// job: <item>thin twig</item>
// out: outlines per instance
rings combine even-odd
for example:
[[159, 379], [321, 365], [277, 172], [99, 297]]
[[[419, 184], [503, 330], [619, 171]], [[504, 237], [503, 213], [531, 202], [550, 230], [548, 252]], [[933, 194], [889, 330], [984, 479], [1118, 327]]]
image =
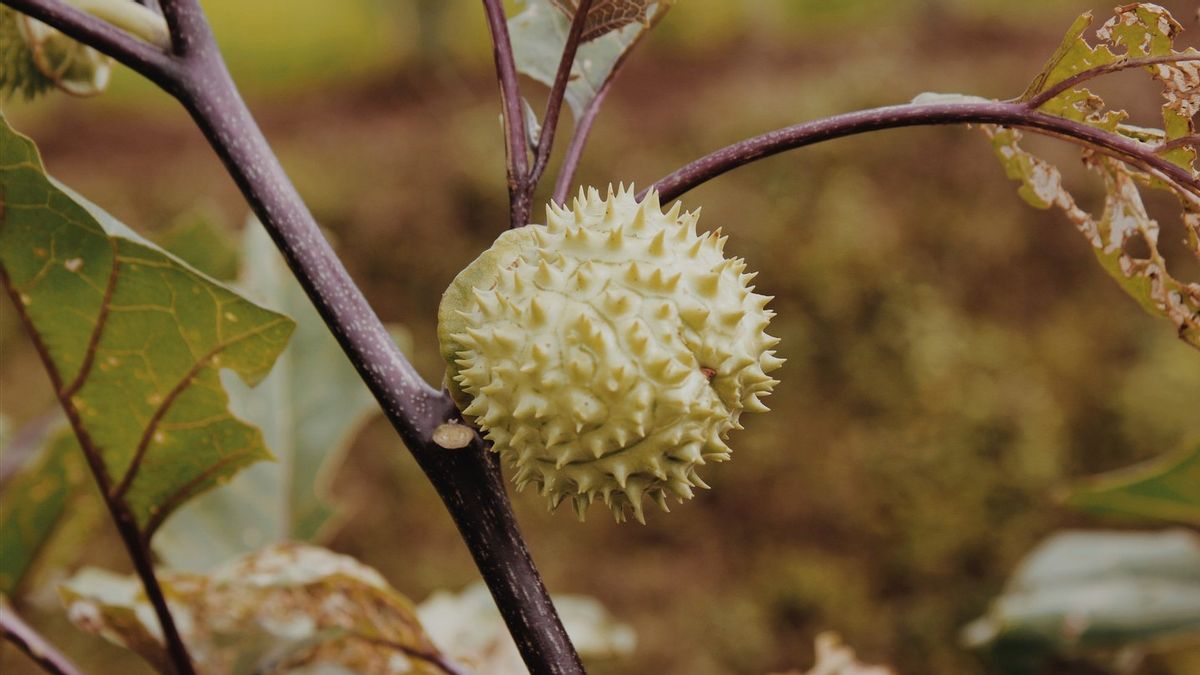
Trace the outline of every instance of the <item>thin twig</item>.
[[558, 174], [553, 195], [553, 201], [560, 204], [565, 202], [578, 167], [589, 136], [600, 109], [612, 87], [616, 75], [629, 54], [628, 49], [617, 61], [608, 77], [587, 106], [577, 122]]
[[483, 0], [484, 9], [492, 40], [494, 58], [501, 95], [503, 124], [506, 141], [506, 170], [510, 209], [510, 227], [518, 227], [525, 224], [515, 206], [520, 202], [524, 184], [529, 171], [526, 132], [516, 67], [506, 19], [501, 0]]
[[51, 644], [31, 626], [15, 613], [7, 602], [0, 600], [0, 638], [13, 644], [44, 670], [55, 675], [82, 675], [82, 671], [64, 654]]
[[640, 30], [631, 44], [627, 46], [618, 58], [594, 97], [588, 104], [577, 122], [558, 174], [553, 195], [553, 202], [564, 204], [568, 194], [592, 128], [600, 110], [617, 76], [635, 49], [650, 31], [662, 18], [669, 7], [665, 7], [660, 4], [660, 8], [656, 11], [649, 24]]
[[1162, 154], [1181, 147], [1196, 146], [1200, 146], [1200, 134], [1189, 134], [1162, 143], [1154, 147], [1155, 154]]
[[997, 124], [1053, 134], [1080, 144], [1101, 149], [1151, 168], [1193, 191], [1200, 193], [1200, 180], [1184, 169], [1156, 155], [1154, 147], [1068, 119], [1031, 110], [1023, 103], [989, 101], [977, 103], [910, 104], [877, 108], [829, 117], [772, 131], [722, 148], [692, 162], [660, 179], [651, 186], [659, 191], [661, 200], [670, 200], [734, 168], [789, 150], [825, 141], [877, 130], [926, 125], [971, 124]]
[[443, 671], [448, 675], [470, 675], [451, 660], [435, 650], [431, 651], [420, 650], [395, 641], [356, 634], [352, 636], [373, 644], [392, 649], [412, 658], [427, 662]]
[[1200, 60], [1196, 55], [1175, 54], [1161, 56], [1134, 58], [1123, 58], [1114, 62], [1082, 71], [1057, 83], [1049, 88], [1038, 93], [1023, 103], [1031, 109], [1036, 109], [1057, 96], [1085, 81], [1104, 75], [1131, 68], [1159, 64], [1195, 61]]
[[593, 0], [581, 0], [575, 11], [546, 107], [537, 146], [536, 158], [521, 195], [525, 200], [522, 211], [527, 222], [529, 211], [529, 202], [548, 163], [552, 150], [558, 122], [583, 31]]

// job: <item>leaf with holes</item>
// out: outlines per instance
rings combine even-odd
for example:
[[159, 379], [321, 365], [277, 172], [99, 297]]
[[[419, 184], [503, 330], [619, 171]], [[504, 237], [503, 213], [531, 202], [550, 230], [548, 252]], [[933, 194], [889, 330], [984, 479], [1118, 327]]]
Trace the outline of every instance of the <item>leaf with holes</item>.
[[286, 317], [259, 307], [141, 238], [102, 210], [46, 176], [34, 143], [14, 131], [0, 116], [0, 190], [4, 191], [0, 229], [0, 280], [42, 356], [61, 403], [103, 489], [127, 508], [147, 540], [166, 517], [190, 498], [225, 481], [243, 467], [270, 456], [257, 429], [235, 418], [227, 408], [228, 399], [219, 379], [220, 368], [231, 369], [251, 384], [265, 376], [290, 336], [294, 324]]
[[[228, 485], [201, 496], [179, 511], [159, 532], [154, 548], [172, 568], [201, 571], [275, 541], [317, 539], [336, 521], [326, 493], [331, 477], [363, 422], [379, 408], [257, 220], [250, 219], [242, 236], [241, 251], [245, 264], [237, 288], [249, 298], [290, 315], [297, 323], [296, 333], [267, 378], [252, 390], [232, 377], [222, 377], [236, 416], [258, 425], [279, 461], [251, 466], [232, 479]], [[412, 352], [409, 338], [401, 339], [402, 350]]]
[[[228, 562], [208, 575], [163, 571], [159, 576], [200, 672], [248, 675], [255, 673], [410, 673], [414, 675], [442, 675], [460, 672], [429, 640], [409, 600], [389, 586], [378, 572], [352, 558], [312, 546], [283, 543]], [[137, 580], [88, 567], [59, 588], [69, 618], [80, 627], [134, 651], [164, 672], [171, 672], [150, 608]]]
[[[1162, 156], [1189, 170], [1193, 169], [1196, 153], [1189, 139], [1195, 132], [1194, 117], [1200, 109], [1200, 52], [1193, 48], [1174, 50], [1174, 38], [1183, 29], [1164, 8], [1150, 4], [1132, 4], [1117, 8], [1115, 16], [1096, 31], [1097, 44], [1092, 45], [1083, 36], [1092, 19], [1090, 12], [1080, 16], [1068, 32], [1059, 48], [1020, 98], [1045, 112], [1081, 122], [1108, 131], [1114, 131], [1139, 140], [1175, 144], [1162, 150]], [[1081, 85], [1094, 77], [1131, 68], [1143, 68], [1162, 85], [1165, 102], [1162, 107], [1163, 130], [1150, 130], [1121, 124], [1127, 117], [1126, 111], [1107, 109], [1104, 101]]]
[[1158, 459], [1142, 465], [1090, 478], [1071, 488], [1065, 498], [1066, 504], [1097, 513], [1142, 518], [1200, 526], [1200, 443], [1193, 448]]
[[[991, 135], [994, 148], [1008, 175], [1021, 183], [1019, 194], [1036, 208], [1059, 207], [1088, 242], [1101, 265], [1117, 283], [1149, 313], [1167, 318], [1176, 328], [1180, 338], [1200, 349], [1200, 283], [1188, 283], [1171, 276], [1158, 246], [1159, 224], [1147, 214], [1139, 189], [1142, 185], [1162, 185], [1151, 176], [1110, 158], [1085, 152], [1085, 164], [1102, 177], [1106, 191], [1103, 211], [1098, 217], [1082, 209], [1064, 187], [1057, 168], [1022, 149], [1019, 144], [1021, 136], [1015, 129], [988, 127], [984, 130]], [[1195, 245], [1200, 227], [1200, 198], [1182, 188], [1170, 188], [1185, 205], [1184, 221], [1189, 224], [1194, 252], [1200, 258], [1200, 246]], [[1140, 243], [1145, 254], [1134, 253]]]
[[[661, 1], [650, 3], [608, 0], [596, 2], [586, 21], [593, 24], [587, 41], [579, 47], [564, 97], [577, 120], [607, 80], [617, 63], [642, 35], [662, 17], [670, 3]], [[570, 27], [570, 18], [575, 9], [561, 0], [527, 0], [523, 10], [508, 21], [516, 65], [520, 72], [548, 86], [553, 85]], [[641, 6], [634, 19], [623, 22], [614, 18], [619, 14], [623, 15], [633, 6]], [[597, 11], [613, 13], [609, 18], [591, 18]]]
[[[1020, 99], [1037, 110], [1125, 136], [1128, 141], [1151, 145], [1174, 164], [1174, 171], [1126, 164], [1090, 149], [1084, 151], [1084, 163], [1102, 179], [1106, 195], [1102, 212], [1096, 215], [1083, 210], [1065, 189], [1059, 169], [1020, 147], [1021, 133], [1013, 129], [982, 125], [1009, 177], [1020, 182], [1019, 194], [1035, 208], [1059, 207], [1090, 244], [1099, 262], [1127, 293], [1152, 314], [1166, 317], [1175, 327], [1181, 339], [1200, 349], [1200, 283], [1188, 282], [1172, 276], [1159, 244], [1160, 225], [1148, 215], [1140, 192], [1145, 189], [1169, 191], [1180, 202], [1187, 248], [1200, 260], [1200, 190], [1197, 185], [1194, 115], [1200, 108], [1200, 50], [1174, 50], [1173, 40], [1181, 28], [1164, 8], [1148, 4], [1134, 4], [1117, 8], [1116, 15], [1095, 32], [1099, 43], [1091, 46], [1082, 35], [1092, 19], [1087, 13], [1074, 23], [1061, 46]], [[1143, 68], [1163, 86], [1163, 130], [1122, 125], [1126, 112], [1107, 108], [1105, 102], [1081, 85], [1092, 78], [1129, 68]]]

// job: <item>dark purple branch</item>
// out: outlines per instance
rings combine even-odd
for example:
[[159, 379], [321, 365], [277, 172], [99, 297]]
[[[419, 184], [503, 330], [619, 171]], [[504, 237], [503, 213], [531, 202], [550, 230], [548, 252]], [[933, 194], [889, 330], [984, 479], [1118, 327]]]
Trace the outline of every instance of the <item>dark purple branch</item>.
[[92, 16], [61, 0], [3, 0], [3, 4], [7, 5], [20, 12], [53, 26], [65, 34], [110, 56], [161, 86], [177, 73], [178, 67], [167, 53], [98, 18]]
[[549, 96], [538, 142], [535, 162], [528, 178], [523, 195], [525, 199], [523, 210], [525, 218], [521, 221], [522, 226], [528, 221], [529, 209], [529, 202], [548, 163], [552, 150], [557, 125], [563, 105], [566, 91], [574, 64], [583, 31], [593, 0], [581, 0], [573, 18], [553, 84]]
[[0, 638], [13, 644], [45, 671], [57, 675], [82, 675], [82, 671], [67, 657], [54, 647], [32, 627], [23, 621], [6, 602], [0, 600]]
[[520, 202], [524, 183], [529, 172], [526, 132], [516, 67], [506, 19], [501, 0], [483, 0], [485, 14], [492, 39], [494, 59], [501, 93], [503, 122], [506, 141], [506, 167], [510, 206], [510, 227], [524, 226], [525, 220], [520, 218], [516, 206]]
[[1200, 180], [1181, 167], [1155, 155], [1154, 147], [1074, 121], [1032, 110], [1022, 103], [988, 101], [976, 103], [950, 103], [898, 105], [838, 115], [769, 132], [728, 146], [694, 161], [657, 181], [652, 187], [657, 189], [663, 201], [674, 199], [693, 188], [733, 169], [775, 154], [825, 141], [877, 130], [913, 126], [959, 124], [992, 124], [1021, 128], [1053, 135], [1112, 154], [1157, 172], [1199, 194]]

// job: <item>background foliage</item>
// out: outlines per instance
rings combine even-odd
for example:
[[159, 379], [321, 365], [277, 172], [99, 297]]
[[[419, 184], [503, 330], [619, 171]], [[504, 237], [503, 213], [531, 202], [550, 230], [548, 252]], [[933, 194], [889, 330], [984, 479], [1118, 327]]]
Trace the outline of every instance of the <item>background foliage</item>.
[[[759, 288], [774, 295], [781, 355], [789, 358], [772, 409], [732, 439], [736, 458], [712, 473], [713, 491], [642, 528], [544, 513], [540, 499], [517, 494], [517, 511], [551, 590], [598, 596], [640, 636], [634, 663], [594, 666], [594, 672], [753, 673], [811, 662], [812, 636], [837, 629], [867, 662], [892, 662], [902, 673], [982, 673], [981, 662], [958, 646], [958, 630], [983, 612], [1019, 559], [1049, 533], [1066, 525], [1122, 525], [1061, 507], [1054, 496], [1075, 479], [1183, 447], [1200, 434], [1200, 358], [1117, 289], [1065, 219], [1024, 206], [978, 134], [956, 128], [890, 131], [816, 147], [740, 170], [685, 197], [689, 207], [703, 204], [705, 224], [731, 232], [729, 250], [760, 270]], [[414, 361], [428, 379], [441, 378], [433, 324], [439, 293], [506, 223], [502, 145], [486, 29], [476, 2], [259, 2], [206, 1], [234, 73], [294, 180], [385, 320], [403, 321], [414, 335]], [[848, 3], [688, 0], [671, 13], [630, 62], [597, 126], [579, 178], [590, 184], [632, 179], [643, 185], [699, 154], [745, 135], [825, 114], [908, 100], [921, 91], [959, 91], [993, 97], [1018, 96], [1080, 10], [1110, 8], [1078, 2], [925, 1]], [[244, 219], [245, 204], [182, 110], [127, 72], [116, 73], [113, 92], [101, 98], [7, 105], [15, 126], [37, 139], [51, 173], [151, 237], [198, 207], [233, 227]], [[375, 420], [356, 442], [332, 489], [351, 515], [331, 545], [380, 570], [396, 588], [415, 599], [472, 582], [475, 570], [436, 497], [386, 425]], [[46, 378], [7, 303], [0, 324], [0, 405], [18, 428], [54, 405]], [[1151, 87], [1118, 77], [1095, 87], [1108, 101], [1129, 107], [1134, 123], [1155, 121], [1158, 103]], [[35, 611], [67, 648], [86, 644], [107, 672], [140, 672], [141, 663]], [[88, 563], [120, 569], [126, 564], [113, 536], [100, 527]], [[1182, 237], [1174, 205], [1166, 199], [1149, 202], [1168, 243]], [[1167, 2], [1187, 28], [1181, 44], [1199, 44], [1194, 3]], [[1080, 172], [1066, 176], [1082, 204], [1101, 199], [1100, 189]], [[1028, 143], [1070, 170], [1072, 150]], [[1200, 277], [1187, 255], [1171, 260], [1181, 279]], [[55, 599], [34, 593], [31, 604], [56, 605]]]

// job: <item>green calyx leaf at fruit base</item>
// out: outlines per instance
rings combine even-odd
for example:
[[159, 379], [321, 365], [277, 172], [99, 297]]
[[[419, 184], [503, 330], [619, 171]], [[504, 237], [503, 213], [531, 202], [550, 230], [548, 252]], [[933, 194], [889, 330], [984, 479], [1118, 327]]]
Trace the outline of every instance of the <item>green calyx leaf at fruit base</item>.
[[150, 243], [97, 207], [46, 176], [34, 144], [0, 119], [0, 187], [3, 191], [3, 216], [0, 222], [0, 266], [4, 288], [44, 358], [58, 396], [83, 449], [98, 464], [101, 488], [130, 511], [143, 537], [149, 538], [166, 517], [189, 499], [226, 481], [243, 467], [270, 456], [260, 431], [231, 415], [219, 370], [230, 369], [251, 384], [264, 378], [294, 329], [291, 319], [258, 306]]
[[[227, 562], [208, 575], [160, 570], [159, 579], [199, 672], [244, 675], [255, 673], [410, 673], [414, 675], [446, 675], [452, 667], [425, 633], [411, 602], [387, 584], [378, 572], [349, 557], [308, 545], [282, 543]], [[136, 579], [88, 567], [60, 586], [59, 592], [69, 617], [81, 628], [134, 651], [162, 672], [171, 672], [170, 662], [160, 641], [154, 615]]]
[[[199, 497], [175, 514], [156, 537], [155, 550], [176, 570], [207, 571], [218, 564], [271, 543], [288, 540], [309, 541], [319, 539], [338, 521], [327, 487], [358, 430], [378, 406], [260, 224], [252, 217], [246, 224], [241, 240], [242, 271], [235, 287], [245, 296], [294, 318], [297, 331], [267, 377], [252, 389], [227, 374], [222, 378], [234, 415], [261, 428], [267, 445], [278, 460], [249, 467], [220, 488]], [[224, 246], [213, 222], [189, 225], [187, 242], [205, 241], [219, 250]], [[402, 328], [392, 327], [392, 333], [403, 351], [411, 352], [411, 339]], [[220, 263], [225, 255], [206, 255]]]
[[[597, 94], [624, 53], [667, 11], [672, 2], [646, 2], [631, 0], [601, 0], [594, 3], [585, 25], [584, 39], [578, 50], [565, 94], [565, 99], [577, 119]], [[520, 72], [548, 86], [553, 85], [567, 38], [576, 3], [562, 0], [525, 0], [523, 9], [508, 21], [516, 66]]]
[[1200, 526], [1200, 442], [1194, 447], [1162, 457], [1144, 464], [1082, 480], [1067, 490], [1063, 498], [1066, 504], [1094, 513]]
[[1152, 650], [1190, 643], [1200, 637], [1200, 536], [1181, 529], [1157, 532], [1065, 531], [1051, 536], [1025, 558], [1007, 584], [1004, 593], [992, 603], [986, 615], [964, 628], [963, 640], [969, 647], [989, 650], [1001, 664], [1003, 672], [1039, 672], [1040, 660], [1050, 655], [1085, 656], [1130, 647]]
[[454, 335], [462, 333], [468, 325], [468, 320], [460, 313], [467, 310], [473, 300], [474, 289], [487, 289], [494, 285], [500, 269], [508, 267], [528, 248], [535, 245], [532, 225], [503, 232], [489, 248], [459, 272], [445, 292], [439, 306], [437, 332], [441, 355], [448, 367], [443, 386], [448, 390], [459, 407], [464, 409], [471, 401], [470, 395], [462, 391], [461, 386], [452, 375], [459, 369], [455, 362], [465, 346], [454, 339]]

